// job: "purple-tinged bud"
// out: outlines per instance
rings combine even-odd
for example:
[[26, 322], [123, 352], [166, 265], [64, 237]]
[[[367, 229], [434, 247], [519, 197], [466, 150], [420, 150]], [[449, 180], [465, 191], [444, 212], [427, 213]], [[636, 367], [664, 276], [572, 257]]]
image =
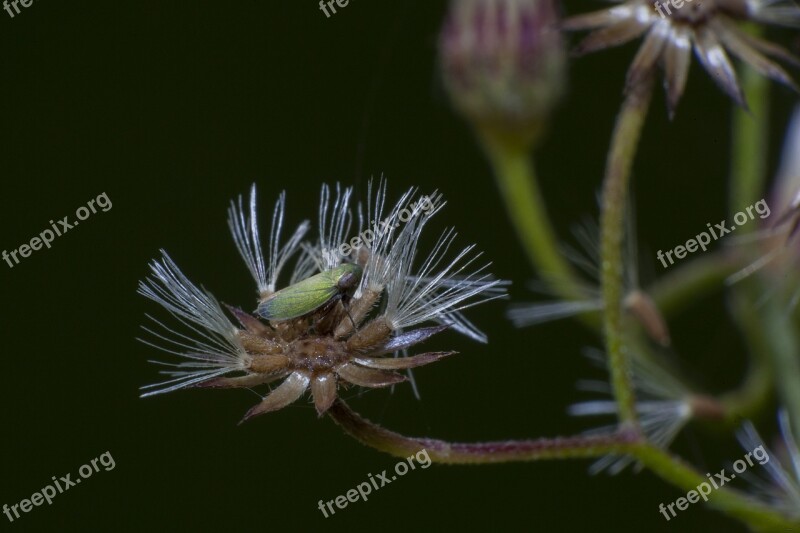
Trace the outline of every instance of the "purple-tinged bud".
[[497, 133], [514, 135], [533, 140], [542, 129], [550, 113], [559, 99], [565, 85], [566, 53], [559, 27], [558, 12], [554, 0], [452, 0], [446, 22], [440, 37], [440, 65], [444, 83], [455, 107], [479, 129], [489, 128]]

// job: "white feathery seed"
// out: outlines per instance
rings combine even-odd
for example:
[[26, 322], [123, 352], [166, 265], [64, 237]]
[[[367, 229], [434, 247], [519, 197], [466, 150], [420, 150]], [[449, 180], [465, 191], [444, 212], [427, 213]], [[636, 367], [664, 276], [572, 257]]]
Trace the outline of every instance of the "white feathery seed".
[[[188, 360], [177, 364], [157, 363], [177, 369], [161, 372], [174, 378], [164, 382], [143, 387], [142, 397], [173, 391], [231, 372], [243, 370], [249, 359], [236, 334], [237, 328], [228, 320], [217, 300], [210, 294], [200, 289], [187, 278], [163, 249], [162, 260], [150, 263], [152, 275], [139, 283], [138, 293], [160, 304], [177, 320], [189, 330], [190, 334], [181, 333], [157, 320], [147, 315], [162, 331], [157, 331], [143, 326], [143, 329], [155, 337], [157, 341], [140, 340], [146, 344]], [[158, 340], [167, 344], [157, 344]]]
[[249, 203], [249, 214], [245, 213], [241, 194], [237, 203], [232, 201], [228, 210], [228, 224], [236, 246], [256, 282], [260, 298], [264, 298], [277, 290], [278, 277], [288, 261], [298, 249], [310, 225], [306, 220], [300, 224], [286, 244], [281, 249], [280, 238], [283, 226], [285, 210], [285, 192], [281, 192], [274, 208], [269, 243], [269, 263], [265, 262], [260, 240], [257, 218], [256, 185], [252, 184]]

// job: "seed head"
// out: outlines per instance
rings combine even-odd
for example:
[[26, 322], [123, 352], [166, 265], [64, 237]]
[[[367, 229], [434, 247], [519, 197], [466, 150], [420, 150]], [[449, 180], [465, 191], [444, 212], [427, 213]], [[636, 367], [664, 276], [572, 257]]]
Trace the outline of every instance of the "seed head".
[[[228, 222], [236, 245], [257, 285], [258, 303], [280, 301], [280, 312], [271, 313], [268, 321], [235, 307], [226, 306], [236, 325], [227, 317], [217, 299], [188, 280], [166, 253], [150, 264], [152, 275], [140, 283], [139, 293], [164, 306], [189, 332], [183, 333], [152, 318], [160, 330], [145, 328], [154, 339], [143, 341], [186, 360], [165, 372], [172, 379], [144, 387], [146, 396], [188, 387], [226, 388], [249, 387], [281, 382], [245, 415], [245, 419], [288, 406], [310, 389], [317, 412], [322, 415], [336, 399], [339, 389], [354, 386], [377, 388], [391, 386], [407, 379], [396, 371], [427, 365], [456, 352], [431, 352], [405, 357], [387, 357], [408, 349], [451, 327], [481, 341], [485, 336], [461, 315], [461, 310], [505, 295], [506, 283], [487, 274], [488, 264], [476, 265], [480, 256], [471, 245], [449, 258], [449, 249], [457, 234], [452, 230], [445, 231], [432, 251], [416, 266], [421, 231], [440, 207], [425, 196], [414, 202], [416, 189], [409, 190], [391, 209], [385, 210], [386, 184], [382, 181], [366, 210], [360, 208], [361, 238], [348, 248], [343, 247], [353, 220], [350, 205], [352, 189], [337, 187], [334, 196], [328, 186], [322, 187], [318, 240], [303, 239], [310, 228], [308, 222], [301, 223], [285, 244], [281, 244], [286, 195], [281, 194], [273, 212], [267, 260], [262, 253], [257, 217], [255, 185], [247, 205], [241, 197], [230, 205]], [[353, 265], [345, 271], [358, 274], [334, 290], [323, 283], [330, 275], [307, 280], [316, 273], [342, 270], [342, 265]], [[320, 282], [328, 297], [305, 308], [308, 290], [316, 290]], [[287, 287], [278, 288], [283, 270], [294, 257], [296, 263]], [[307, 311], [302, 314], [283, 311], [287, 308]], [[429, 321], [436, 325], [419, 327]]]
[[624, 44], [644, 35], [644, 41], [628, 71], [626, 90], [632, 90], [660, 64], [665, 72], [664, 81], [669, 112], [672, 117], [684, 92], [689, 72], [692, 48], [702, 65], [721, 89], [738, 104], [745, 107], [745, 98], [739, 85], [735, 70], [729, 58], [731, 53], [763, 75], [797, 90], [799, 90], [787, 72], [769, 57], [775, 58], [797, 67], [800, 61], [783, 48], [748, 33], [738, 25], [742, 22], [749, 21], [770, 25], [800, 26], [800, 8], [788, 0], [687, 0], [681, 8], [670, 8], [670, 3], [650, 0], [615, 0], [615, 6], [598, 11], [574, 16], [565, 21], [564, 28], [568, 30], [593, 30], [575, 49], [576, 54], [584, 54]]
[[[649, 359], [646, 355], [637, 354], [632, 358], [633, 382], [637, 398], [636, 410], [639, 417], [642, 431], [649, 441], [660, 448], [667, 449], [686, 424], [694, 418], [716, 420], [721, 419], [725, 412], [716, 400], [708, 396], [692, 392], [676, 375], [671, 369], [661, 362]], [[618, 415], [617, 403], [612, 400], [592, 400], [570, 405], [569, 414], [576, 416], [601, 416]], [[615, 476], [635, 461], [631, 458], [626, 456], [606, 455], [590, 466], [590, 473], [595, 474], [604, 471]], [[578, 387], [584, 391], [611, 395], [610, 385], [604, 381], [580, 381]], [[610, 434], [615, 430], [615, 426], [603, 426], [588, 430], [586, 434]], [[598, 364], [604, 364], [604, 355], [597, 351], [587, 351], [588, 357]]]

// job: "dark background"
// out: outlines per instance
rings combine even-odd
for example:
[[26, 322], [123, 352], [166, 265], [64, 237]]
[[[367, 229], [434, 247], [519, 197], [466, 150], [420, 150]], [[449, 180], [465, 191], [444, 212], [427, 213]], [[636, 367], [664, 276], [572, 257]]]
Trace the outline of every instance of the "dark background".
[[[97, 474], [12, 524], [0, 515], [0, 530], [36, 531], [329, 529], [333, 531], [422, 529], [573, 531], [738, 531], [739, 525], [698, 504], [667, 523], [656, 509], [683, 494], [647, 473], [589, 477], [585, 461], [420, 469], [325, 520], [316, 501], [334, 499], [378, 471], [393, 468], [396, 459], [359, 445], [326, 419], [318, 420], [307, 400], [237, 427], [237, 421], [258, 398], [248, 391], [187, 391], [141, 400], [137, 388], [156, 379], [158, 352], [135, 341], [146, 312], [163, 318], [166, 313], [134, 292], [150, 261], [163, 246], [192, 280], [212, 290], [220, 300], [249, 306], [254, 289], [229, 236], [224, 217], [228, 201], [257, 181], [262, 205], [271, 206], [280, 190], [288, 190], [289, 222], [316, 217], [319, 186], [323, 181], [353, 184], [362, 199], [369, 176], [387, 176], [394, 198], [412, 184], [443, 191], [449, 205], [437, 216], [438, 229], [455, 224], [462, 243], [476, 242], [494, 262], [493, 272], [514, 282], [513, 300], [531, 300], [524, 283], [533, 276], [516, 241], [487, 166], [463, 121], [450, 110], [435, 72], [435, 44], [445, 2], [355, 0], [327, 20], [314, 2], [106, 2], [37, 0], [13, 20], [0, 10], [0, 48], [2, 52], [0, 248], [13, 250], [104, 191], [114, 204], [12, 269], [0, 262], [0, 289], [4, 308], [2, 329], [0, 503], [14, 504], [108, 450], [117, 468]], [[494, 302], [470, 311], [467, 315], [490, 335], [490, 344], [480, 346], [449, 332], [430, 342], [431, 349], [458, 349], [462, 354], [416, 373], [423, 401], [414, 400], [408, 387], [353, 396], [352, 405], [373, 419], [407, 434], [465, 441], [575, 434], [592, 423], [567, 417], [565, 406], [584, 397], [573, 388], [577, 379], [601, 375], [579, 355], [584, 346], [599, 346], [597, 337], [570, 321], [517, 331], [502, 317], [507, 304]], [[645, 282], [661, 270], [652, 250], [671, 248], [725, 215], [730, 105], [695, 64], [677, 119], [670, 125], [659, 90], [636, 167], [637, 200]], [[573, 62], [570, 89], [537, 159], [550, 209], [562, 235], [584, 214], [596, 214], [595, 197], [626, 68], [636, 49], [630, 46]], [[736, 384], [743, 363], [740, 342], [724, 318], [724, 301], [707, 299], [674, 324], [676, 343], [699, 381], [713, 390]], [[742, 454], [732, 438], [689, 427], [674, 447], [695, 464], [717, 466]], [[793, 96], [775, 88], [774, 133], [779, 137]], [[576, 1], [571, 13], [601, 6]]]

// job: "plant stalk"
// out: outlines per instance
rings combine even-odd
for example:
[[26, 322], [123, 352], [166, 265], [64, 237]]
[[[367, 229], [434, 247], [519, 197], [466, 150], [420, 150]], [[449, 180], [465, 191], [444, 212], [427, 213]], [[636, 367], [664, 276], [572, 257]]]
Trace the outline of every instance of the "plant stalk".
[[[638, 433], [630, 430], [623, 430], [618, 433], [600, 436], [586, 436], [477, 443], [451, 443], [435, 439], [407, 437], [384, 428], [362, 417], [351, 409], [344, 401], [338, 399], [326, 413], [347, 433], [363, 444], [397, 457], [404, 458], [425, 449], [433, 462], [445, 464], [468, 464], [472, 465], [603, 456], [607, 454], [631, 455], [666, 481], [687, 491], [696, 490], [699, 485], [708, 482], [707, 478], [677, 458], [643, 441]], [[740, 493], [722, 487], [709, 497], [709, 504], [764, 531], [786, 531], [793, 527], [800, 527], [800, 522], [792, 522], [788, 518]], [[654, 503], [654, 513], [658, 509]]]
[[611, 381], [622, 425], [638, 427], [629, 356], [623, 337], [623, 315], [622, 304], [625, 294], [623, 283], [624, 272], [623, 245], [627, 200], [632, 165], [653, 92], [653, 75], [651, 74], [628, 92], [617, 119], [607, 162], [602, 195], [601, 230], [601, 277], [604, 308], [604, 328]]
[[528, 138], [519, 138], [488, 127], [476, 128], [478, 137], [491, 164], [499, 189], [519, 238], [530, 262], [557, 295], [567, 300], [586, 299], [586, 293], [581, 289], [583, 283], [563, 256], [558, 244], [558, 238], [548, 216], [545, 202], [540, 189], [530, 151], [535, 142]]

